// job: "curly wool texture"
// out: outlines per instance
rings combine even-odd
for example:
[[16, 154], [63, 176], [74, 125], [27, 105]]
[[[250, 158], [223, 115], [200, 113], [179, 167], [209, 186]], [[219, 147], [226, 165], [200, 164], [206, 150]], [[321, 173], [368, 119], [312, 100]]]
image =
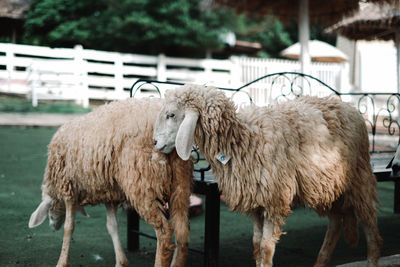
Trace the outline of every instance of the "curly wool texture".
[[[369, 144], [366, 127], [363, 119], [353, 107], [334, 98], [301, 97], [295, 100], [266, 107], [250, 106], [237, 113], [233, 102], [220, 90], [192, 85], [188, 85], [166, 93], [166, 102], [174, 102], [185, 109], [191, 109], [200, 113], [195, 132], [195, 142], [208, 161], [230, 208], [241, 213], [253, 213], [260, 209], [265, 211], [268, 219], [277, 224], [284, 225], [284, 220], [291, 212], [291, 207], [296, 204], [304, 204], [314, 209], [319, 215], [324, 216], [337, 206], [341, 210], [354, 207], [357, 215], [368, 221], [373, 220], [372, 216], [376, 211], [375, 205], [370, 203], [377, 203], [376, 181], [371, 169], [368, 150]], [[230, 160], [225, 166], [215, 158], [219, 153], [231, 156]]]
[[51, 141], [48, 150], [48, 162], [42, 187], [43, 194], [47, 194], [56, 201], [61, 201], [65, 198], [71, 199], [78, 205], [94, 205], [102, 203], [120, 203], [127, 200], [147, 222], [156, 227], [160, 227], [164, 219], [160, 217], [160, 211], [164, 210], [163, 205], [172, 199], [175, 207], [180, 207], [187, 213], [189, 202], [190, 188], [193, 175], [193, 163], [189, 161], [183, 161], [177, 156], [176, 152], [166, 155], [155, 150], [152, 140], [153, 126], [162, 103], [160, 99], [128, 100], [118, 101], [99, 107], [94, 111], [76, 120], [67, 123], [58, 130]]

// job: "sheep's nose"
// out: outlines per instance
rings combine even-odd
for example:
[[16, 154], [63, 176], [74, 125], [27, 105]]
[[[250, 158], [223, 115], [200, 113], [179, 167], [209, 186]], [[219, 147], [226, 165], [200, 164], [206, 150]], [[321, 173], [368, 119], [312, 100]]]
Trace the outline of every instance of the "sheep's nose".
[[157, 143], [157, 140], [155, 139], [153, 139], [153, 141], [154, 147]]

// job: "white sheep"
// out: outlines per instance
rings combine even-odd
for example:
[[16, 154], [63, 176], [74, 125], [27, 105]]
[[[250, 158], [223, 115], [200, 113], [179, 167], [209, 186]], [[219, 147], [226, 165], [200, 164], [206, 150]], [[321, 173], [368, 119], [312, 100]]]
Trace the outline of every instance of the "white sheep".
[[[128, 262], [119, 240], [116, 214], [118, 205], [125, 201], [134, 208], [145, 221], [154, 227], [157, 237], [157, 247], [155, 266], [167, 266], [174, 246], [172, 242], [172, 232], [174, 231], [177, 246], [171, 266], [183, 266], [186, 260], [189, 237], [189, 225], [188, 216], [190, 189], [193, 176], [193, 162], [180, 160], [175, 151], [169, 155], [158, 152], [154, 147], [152, 140], [153, 126], [161, 106], [161, 99], [148, 99], [138, 100], [128, 99], [101, 106], [92, 112], [61, 126], [52, 139], [48, 149], [48, 159], [42, 187], [42, 202], [30, 218], [29, 227], [39, 226], [49, 214], [50, 226], [55, 229], [59, 229], [65, 219], [62, 249], [57, 266], [69, 266], [70, 243], [74, 227], [75, 211], [80, 210], [85, 214], [83, 207], [87, 205], [105, 204], [107, 209], [107, 229], [112, 238], [116, 257], [116, 266], [126, 266]], [[164, 206], [168, 202], [173, 228], [167, 220]]]
[[196, 144], [212, 167], [213, 174], [216, 178], [227, 203], [231, 209], [241, 213], [247, 213], [253, 218], [254, 226], [253, 244], [254, 248], [254, 256], [258, 266], [271, 266], [276, 244], [282, 234], [280, 227], [295, 205], [306, 205], [313, 209], [321, 216], [328, 216], [329, 221], [328, 229], [315, 266], [322, 266], [326, 265], [339, 237], [342, 226], [345, 239], [355, 245], [358, 239], [357, 224], [359, 220], [365, 230], [368, 246], [368, 266], [376, 266], [380, 255], [381, 238], [378, 231], [376, 218], [377, 204], [377, 184], [370, 165], [368, 149], [369, 145], [366, 127], [363, 119], [357, 111], [349, 105], [333, 98], [302, 97], [285, 103], [262, 107], [251, 106], [237, 112], [233, 102], [221, 90], [193, 85], [187, 85], [168, 91], [165, 95], [166, 102], [160, 113], [155, 126], [154, 137], [155, 147], [166, 154], [175, 148], [182, 159], [189, 159], [191, 144]]

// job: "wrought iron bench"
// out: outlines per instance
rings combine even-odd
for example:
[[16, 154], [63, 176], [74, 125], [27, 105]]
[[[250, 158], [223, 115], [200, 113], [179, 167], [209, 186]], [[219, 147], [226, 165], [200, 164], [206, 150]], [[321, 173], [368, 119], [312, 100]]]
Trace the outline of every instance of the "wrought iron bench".
[[[359, 92], [345, 93], [339, 92], [315, 77], [301, 73], [291, 72], [281, 72], [263, 76], [236, 89], [228, 88], [219, 88], [228, 94], [238, 106], [250, 104], [270, 104], [277, 101], [286, 101], [303, 95], [328, 96], [336, 96], [356, 107], [364, 117], [369, 132], [370, 144], [371, 164], [378, 182], [390, 181], [394, 182], [394, 213], [400, 213], [400, 177], [392, 177], [387, 167], [400, 141], [400, 125], [397, 119], [400, 115], [400, 93], [373, 93]], [[201, 167], [195, 167], [193, 193], [205, 195], [205, 208], [204, 251], [191, 250], [204, 254], [204, 266], [218, 266], [220, 205], [220, 195], [216, 181], [212, 177], [210, 165]], [[140, 79], [131, 86], [130, 93], [131, 98], [140, 95], [162, 97], [164, 90], [173, 87], [184, 85], [178, 82], [165, 82], [153, 80]], [[134, 251], [139, 249], [139, 235], [156, 238], [139, 231], [139, 218], [134, 210], [128, 210], [128, 251]], [[197, 162], [201, 158], [197, 153]], [[251, 95], [256, 96], [254, 101]]]

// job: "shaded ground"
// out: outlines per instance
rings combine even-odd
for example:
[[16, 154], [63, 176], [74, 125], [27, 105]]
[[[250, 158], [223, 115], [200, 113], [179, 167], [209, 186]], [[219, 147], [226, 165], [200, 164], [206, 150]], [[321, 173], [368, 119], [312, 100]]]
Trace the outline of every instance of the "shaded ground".
[[[22, 128], [0, 127], [0, 226], [0, 266], [55, 266], [59, 255], [62, 239], [62, 231], [54, 232], [49, 229], [47, 221], [37, 228], [29, 229], [27, 225], [30, 215], [40, 202], [40, 187], [46, 162], [46, 148], [56, 128]], [[286, 232], [277, 246], [274, 260], [275, 266], [311, 266], [315, 259], [324, 236], [327, 220], [306, 209], [299, 208], [289, 217], [284, 228]], [[114, 266], [114, 255], [111, 239], [108, 235], [105, 224], [106, 218], [104, 206], [86, 208], [91, 217], [87, 219], [78, 214], [71, 252], [71, 266]], [[221, 203], [220, 266], [255, 266], [252, 256], [252, 224], [250, 219], [245, 216], [230, 212], [225, 205]], [[382, 255], [400, 254], [400, 215], [393, 215], [393, 183], [379, 183], [379, 192], [381, 211], [378, 218], [380, 231], [384, 241]], [[366, 255], [365, 240], [361, 230], [359, 247], [352, 248], [340, 239], [329, 266], [365, 259]], [[137, 253], [126, 253], [132, 266], [153, 266], [156, 242], [149, 239], [141, 238], [141, 251]], [[203, 227], [204, 215], [191, 219], [191, 248], [203, 249]], [[126, 217], [124, 211], [119, 209], [120, 233], [124, 248], [126, 248]], [[202, 266], [202, 255], [190, 252], [187, 266]], [[150, 227], [141, 220], [141, 230], [154, 233]]]

